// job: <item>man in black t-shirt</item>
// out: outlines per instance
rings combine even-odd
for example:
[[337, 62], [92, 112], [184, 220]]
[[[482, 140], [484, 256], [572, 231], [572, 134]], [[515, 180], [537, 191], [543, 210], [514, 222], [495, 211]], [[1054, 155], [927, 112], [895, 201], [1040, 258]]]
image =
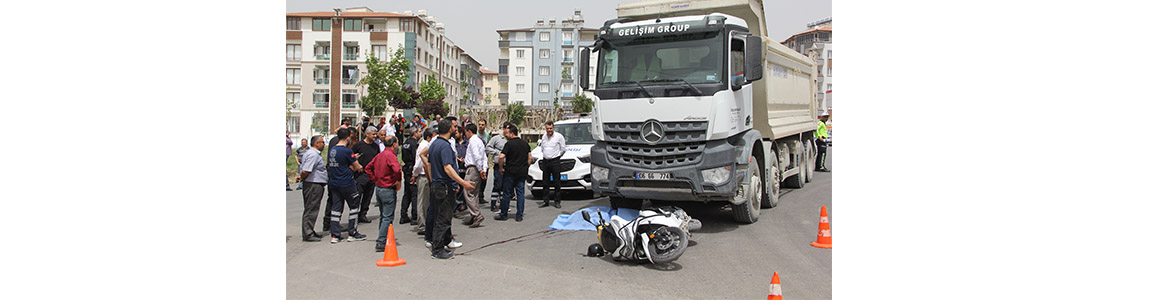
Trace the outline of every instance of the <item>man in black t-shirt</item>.
[[509, 139], [505, 144], [498, 160], [500, 166], [503, 166], [503, 181], [502, 196], [500, 208], [500, 214], [493, 219], [498, 220], [506, 220], [508, 215], [511, 197], [516, 197], [517, 201], [517, 210], [515, 220], [520, 223], [523, 219], [524, 205], [524, 178], [531, 162], [532, 158], [530, 153], [531, 149], [528, 144], [519, 138], [518, 129], [515, 125], [510, 125], [504, 129], [504, 136]]
[[349, 139], [347, 138], [351, 131], [343, 129], [338, 132], [340, 139], [339, 144], [330, 149], [327, 158], [327, 171], [329, 179], [328, 185], [333, 196], [336, 201], [330, 206], [330, 223], [331, 243], [335, 244], [340, 241], [340, 220], [344, 206], [349, 206], [348, 230], [349, 236], [345, 241], [357, 241], [364, 240], [366, 236], [357, 232], [355, 222], [359, 211], [356, 207], [360, 196], [355, 189], [355, 184], [352, 174], [363, 170], [356, 160], [353, 153], [348, 146]]
[[[365, 168], [380, 152], [380, 147], [375, 142], [378, 132], [376, 128], [372, 126], [367, 126], [365, 132], [365, 138], [357, 142], [353, 148], [355, 153], [358, 154], [358, 163]], [[358, 221], [361, 223], [370, 223], [372, 222], [367, 216], [374, 191], [375, 184], [368, 176], [365, 172], [355, 173], [355, 179], [358, 191], [361, 195], [360, 209]]]
[[[339, 131], [344, 130], [348, 130], [348, 121], [343, 121], [339, 128], [334, 132], [334, 136], [327, 142], [327, 147], [322, 154], [322, 156], [327, 157], [328, 151], [338, 144], [340, 140], [338, 135], [337, 135]], [[325, 205], [326, 209], [330, 209], [333, 205], [335, 200], [332, 192], [328, 191], [328, 186], [325, 192], [327, 199]], [[330, 227], [331, 225], [328, 214], [324, 214], [322, 222], [323, 224], [323, 232], [330, 232]]]

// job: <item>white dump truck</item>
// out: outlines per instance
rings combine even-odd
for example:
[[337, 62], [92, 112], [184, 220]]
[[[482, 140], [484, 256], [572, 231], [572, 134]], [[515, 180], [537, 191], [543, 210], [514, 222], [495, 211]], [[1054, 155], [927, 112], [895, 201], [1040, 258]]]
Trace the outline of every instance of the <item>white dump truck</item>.
[[[780, 187], [798, 188], [811, 181], [816, 150], [813, 144], [815, 125], [815, 62], [768, 37], [761, 0], [664, 1], [650, 0], [620, 4], [617, 9], [618, 18], [604, 22], [594, 46], [581, 52], [579, 69], [583, 89], [593, 76], [597, 85], [591, 90], [595, 104], [591, 126], [596, 143], [590, 150], [592, 190], [609, 197], [614, 207], [639, 207], [643, 199], [657, 201], [731, 202], [735, 220], [745, 223], [757, 222], [761, 209], [778, 206]], [[590, 55], [596, 55], [597, 66], [591, 75]]]

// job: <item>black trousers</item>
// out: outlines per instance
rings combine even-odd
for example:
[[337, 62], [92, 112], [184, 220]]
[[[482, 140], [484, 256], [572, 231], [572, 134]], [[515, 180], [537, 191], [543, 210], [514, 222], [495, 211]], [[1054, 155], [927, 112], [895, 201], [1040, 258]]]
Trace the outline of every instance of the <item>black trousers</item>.
[[[329, 212], [332, 208], [335, 201], [335, 198], [330, 188], [326, 185], [325, 193], [326, 195], [325, 211]], [[331, 223], [329, 219], [330, 213], [326, 213], [322, 215], [322, 219], [323, 227], [322, 232], [331, 232]]]
[[330, 217], [331, 225], [330, 232], [333, 237], [340, 237], [340, 224], [344, 206], [349, 206], [348, 226], [347, 229], [350, 236], [357, 234], [356, 225], [359, 209], [355, 206], [359, 205], [360, 195], [353, 186], [342, 188], [338, 188], [332, 185], [329, 190], [335, 199], [330, 211]]
[[368, 220], [367, 214], [369, 210], [374, 193], [375, 183], [363, 172], [355, 178], [358, 191], [361, 195], [359, 207], [360, 209], [358, 216], [364, 220]]
[[440, 183], [433, 183], [430, 190], [431, 196], [431, 201], [428, 207], [425, 238], [432, 242], [432, 253], [443, 250], [446, 245], [450, 243], [452, 239], [451, 222], [454, 210], [456, 188]]
[[[400, 219], [418, 220], [418, 201], [417, 197], [418, 189], [417, 185], [409, 183], [410, 181], [409, 173], [404, 172], [403, 177], [403, 183], [404, 185], [400, 215]], [[415, 207], [412, 211], [411, 207]], [[410, 212], [409, 217], [408, 216], [408, 211]]]
[[550, 198], [550, 192], [549, 194], [550, 184], [554, 189], [553, 197], [558, 203], [561, 199], [560, 195], [561, 193], [561, 171], [560, 157], [556, 157], [554, 158], [541, 160], [542, 164], [543, 180], [547, 182], [543, 188], [544, 195], [543, 199], [546, 203]]
[[304, 207], [302, 218], [302, 238], [306, 238], [314, 233], [315, 219], [320, 211], [322, 197], [324, 193], [326, 184], [324, 183], [303, 182], [303, 186], [302, 190]]
[[818, 138], [815, 142], [817, 149], [817, 154], [816, 161], [815, 165], [817, 170], [823, 170], [827, 169], [825, 165], [825, 159], [827, 152], [827, 144]]

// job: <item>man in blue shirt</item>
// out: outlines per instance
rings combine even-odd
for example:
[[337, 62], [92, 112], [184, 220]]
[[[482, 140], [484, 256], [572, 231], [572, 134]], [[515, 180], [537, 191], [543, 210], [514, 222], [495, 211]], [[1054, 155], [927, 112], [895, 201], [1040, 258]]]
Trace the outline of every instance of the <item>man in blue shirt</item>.
[[445, 248], [456, 248], [462, 244], [452, 240], [451, 223], [457, 187], [461, 186], [468, 191], [474, 190], [475, 186], [461, 178], [456, 171], [457, 162], [452, 146], [448, 140], [452, 134], [453, 121], [445, 119], [440, 121], [437, 126], [438, 136], [429, 147], [427, 160], [430, 164], [431, 190], [431, 204], [428, 208], [429, 220], [433, 220], [426, 223], [428, 230], [433, 258], [442, 259], [453, 259], [453, 253]]
[[327, 167], [329, 176], [329, 191], [337, 201], [332, 202], [330, 222], [331, 243], [335, 244], [339, 242], [340, 236], [340, 221], [343, 205], [347, 205], [350, 209], [349, 213], [347, 242], [363, 240], [367, 237], [356, 230], [356, 223], [359, 212], [360, 193], [357, 192], [353, 172], [363, 172], [362, 166], [357, 162], [358, 156], [347, 146], [350, 142], [349, 136], [353, 133], [349, 130], [338, 130], [339, 142], [329, 151]]

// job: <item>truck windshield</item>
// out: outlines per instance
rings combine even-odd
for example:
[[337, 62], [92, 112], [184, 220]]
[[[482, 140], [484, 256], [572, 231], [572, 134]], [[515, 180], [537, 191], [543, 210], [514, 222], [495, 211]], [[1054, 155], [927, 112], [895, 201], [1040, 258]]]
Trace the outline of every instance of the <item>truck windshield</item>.
[[667, 84], [683, 84], [684, 81], [691, 84], [725, 83], [723, 42], [718, 31], [674, 35], [609, 40], [600, 51], [598, 62], [600, 71], [598, 88], [606, 88], [635, 86], [639, 83], [645, 86]]

